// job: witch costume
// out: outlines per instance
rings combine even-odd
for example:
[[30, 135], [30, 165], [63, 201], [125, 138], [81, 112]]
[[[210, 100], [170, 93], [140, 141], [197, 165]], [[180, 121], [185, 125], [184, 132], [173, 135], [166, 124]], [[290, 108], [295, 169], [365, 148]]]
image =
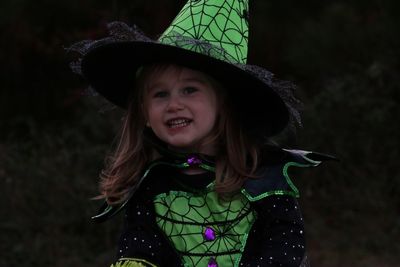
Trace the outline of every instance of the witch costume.
[[[105, 221], [123, 209], [125, 213], [125, 226], [119, 242], [117, 261], [111, 266], [118, 267], [161, 266], [202, 266], [206, 267], [245, 266], [278, 266], [289, 267], [308, 266], [305, 247], [303, 219], [296, 199], [300, 194], [289, 176], [288, 169], [292, 167], [313, 167], [332, 157], [317, 153], [298, 150], [287, 150], [276, 147], [265, 147], [267, 158], [261, 152], [261, 163], [257, 173], [258, 179], [248, 179], [240, 190], [228, 201], [220, 201], [214, 189], [215, 172], [214, 159], [210, 156], [198, 154], [178, 154], [153, 141], [154, 147], [162, 157], [149, 163], [138, 183], [132, 188], [125, 202], [116, 206], [104, 204], [99, 214], [92, 218], [96, 221]], [[248, 0], [192, 0], [187, 2], [170, 26], [156, 41], [148, 38], [136, 27], [129, 27], [120, 21], [109, 24], [110, 36], [101, 40], [81, 42], [70, 48], [83, 54], [82, 59], [74, 64], [73, 68], [87, 79], [93, 88], [111, 102], [123, 108], [127, 107], [135, 84], [135, 74], [145, 65], [155, 63], [170, 63], [201, 71], [213, 77], [223, 85], [240, 114], [239, 120], [253, 138], [267, 138], [277, 134], [290, 125], [300, 122], [298, 107], [299, 103], [293, 95], [294, 84], [278, 80], [269, 72], [259, 67], [247, 64], [248, 20]], [[183, 174], [181, 170], [192, 166], [204, 169], [204, 173], [192, 175]]]

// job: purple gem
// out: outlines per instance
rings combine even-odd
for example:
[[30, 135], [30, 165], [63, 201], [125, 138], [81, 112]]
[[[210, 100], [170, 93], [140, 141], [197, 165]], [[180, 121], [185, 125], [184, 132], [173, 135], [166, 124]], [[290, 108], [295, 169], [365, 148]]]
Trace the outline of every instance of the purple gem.
[[212, 257], [212, 259], [211, 257], [208, 263], [208, 267], [218, 267], [217, 260], [216, 262], [215, 258]]
[[187, 162], [190, 166], [197, 165], [201, 164], [202, 162], [196, 155], [192, 155], [188, 157]]
[[210, 227], [206, 227], [205, 231], [204, 232], [204, 236], [205, 240], [210, 241], [216, 240], [214, 239], [216, 238], [214, 229], [213, 229]]

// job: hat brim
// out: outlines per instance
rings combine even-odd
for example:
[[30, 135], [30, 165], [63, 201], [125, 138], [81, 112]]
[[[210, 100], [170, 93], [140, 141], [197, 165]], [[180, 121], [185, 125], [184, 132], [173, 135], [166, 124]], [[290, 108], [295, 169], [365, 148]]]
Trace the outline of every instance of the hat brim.
[[243, 124], [249, 131], [261, 133], [265, 136], [271, 136], [280, 132], [288, 124], [289, 114], [286, 106], [278, 94], [270, 87], [258, 78], [236, 65], [205, 55], [177, 47], [154, 42], [128, 41], [123, 41], [101, 45], [90, 50], [82, 59], [81, 66], [83, 75], [97, 92], [113, 103], [123, 108], [127, 108], [130, 95], [134, 89], [135, 74], [139, 67], [156, 62], [168, 62], [204, 72], [212, 77], [222, 84], [231, 98]]

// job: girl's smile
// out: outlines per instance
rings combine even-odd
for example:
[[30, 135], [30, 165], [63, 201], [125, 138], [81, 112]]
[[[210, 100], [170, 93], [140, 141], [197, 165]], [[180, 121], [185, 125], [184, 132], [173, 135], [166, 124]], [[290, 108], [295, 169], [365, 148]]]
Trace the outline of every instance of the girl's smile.
[[168, 144], [170, 148], [182, 151], [209, 153], [212, 151], [213, 144], [207, 143], [207, 138], [211, 137], [217, 118], [218, 103], [215, 89], [212, 84], [210, 77], [200, 72], [186, 68], [171, 65], [166, 68], [151, 74], [147, 81], [144, 96], [144, 109], [147, 120], [147, 126], [152, 128], [157, 137]]
[[175, 118], [167, 121], [167, 123], [168, 127], [172, 129], [173, 128], [178, 128], [185, 127], [191, 123], [192, 121], [192, 120], [185, 118]]

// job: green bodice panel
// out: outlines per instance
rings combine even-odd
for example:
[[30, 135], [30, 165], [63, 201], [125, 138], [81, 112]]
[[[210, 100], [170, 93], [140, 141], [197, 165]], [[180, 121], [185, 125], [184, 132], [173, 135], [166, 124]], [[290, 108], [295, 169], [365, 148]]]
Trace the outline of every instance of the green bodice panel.
[[248, 235], [256, 216], [255, 211], [251, 209], [249, 201], [241, 194], [236, 195], [230, 202], [223, 202], [217, 199], [217, 195], [210, 185], [207, 191], [201, 194], [194, 194], [185, 192], [175, 191], [158, 195], [154, 200], [155, 210], [157, 218], [157, 224], [165, 234], [178, 252], [182, 257], [184, 266], [208, 266], [213, 259], [218, 258], [218, 266], [238, 266]]

